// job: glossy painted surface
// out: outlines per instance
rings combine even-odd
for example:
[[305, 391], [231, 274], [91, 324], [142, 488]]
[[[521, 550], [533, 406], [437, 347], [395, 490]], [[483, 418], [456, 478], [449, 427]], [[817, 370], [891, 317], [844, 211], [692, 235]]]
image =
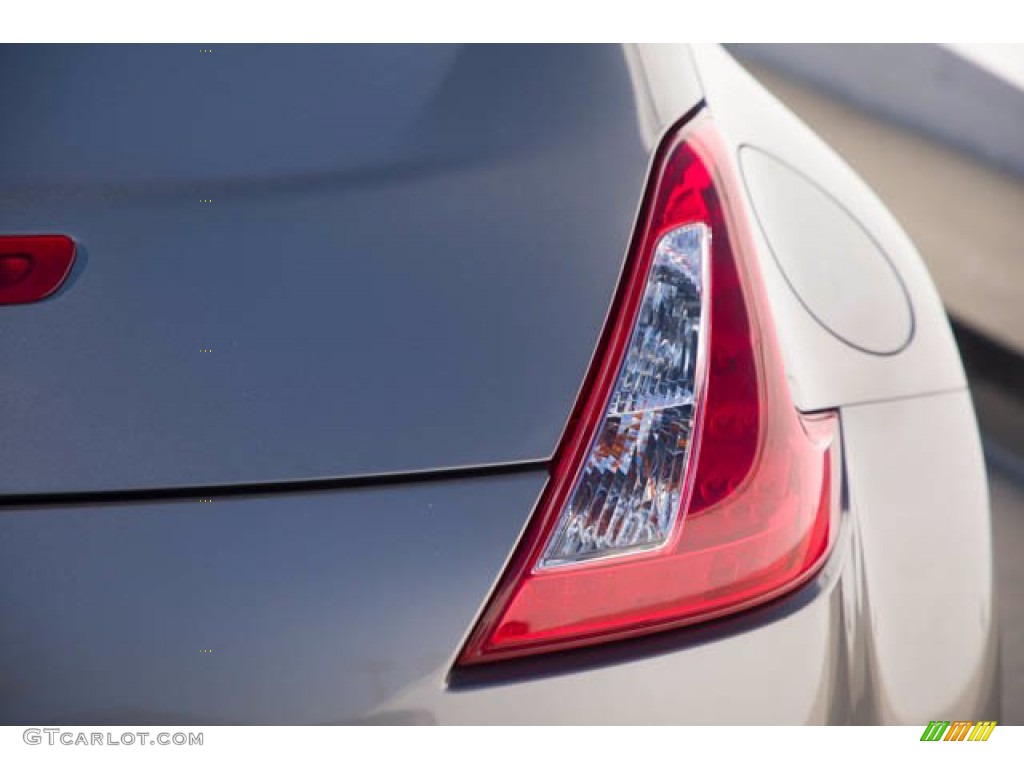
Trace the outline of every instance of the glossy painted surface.
[[740, 152], [740, 167], [758, 224], [787, 283], [807, 311], [829, 333], [860, 351], [885, 355], [899, 353], [911, 342], [914, 330], [914, 318], [907, 291], [895, 268], [867, 230], [848, 213], [845, 208], [812, 180], [772, 155], [752, 147], [743, 147]]
[[[841, 405], [964, 389], [966, 380], [939, 296], [914, 246], [884, 205], [842, 160], [812, 132], [756, 82], [719, 47], [693, 47], [709, 109], [723, 136], [739, 154], [744, 145], [766, 151], [807, 177], [828, 194], [871, 236], [895, 269], [908, 294], [914, 320], [912, 337], [897, 355], [866, 354], [829, 332], [804, 306], [826, 302], [837, 276], [825, 270], [807, 270], [799, 298], [783, 275], [760, 228], [754, 229], [761, 246], [761, 267], [774, 310], [793, 396], [800, 408], [812, 411]], [[877, 335], [877, 318], [865, 311], [844, 328], [849, 335], [869, 339]], [[790, 205], [803, 206], [806, 218], [829, 216], [828, 203], [812, 207], [803, 196], [788, 195]], [[849, 290], [864, 296], [872, 295], [871, 273], [865, 272], [858, 284]], [[840, 253], [859, 250], [860, 237], [849, 244], [837, 238], [834, 246]], [[748, 215], [753, 216], [753, 201], [747, 199]], [[898, 316], [890, 322], [899, 325], [906, 321]], [[772, 188], [772, 194], [786, 194], [786, 190]], [[763, 227], [786, 226], [765, 221]]]
[[970, 398], [960, 393], [845, 408], [843, 444], [848, 483], [839, 539], [823, 572], [806, 587], [763, 608], [717, 622], [605, 648], [509, 666], [490, 674], [450, 676], [441, 668], [392, 699], [377, 713], [379, 717], [438, 723], [833, 724], [917, 724], [934, 719], [999, 719], [997, 634], [993, 602], [991, 541], [984, 470]]
[[446, 724], [540, 724], [563, 723], [602, 724], [819, 724], [870, 721], [871, 712], [864, 710], [864, 691], [850, 685], [850, 673], [863, 668], [864, 644], [848, 647], [844, 630], [846, 585], [841, 577], [851, 544], [849, 536], [841, 538], [843, 548], [820, 578], [783, 601], [711, 624], [556, 657], [508, 667], [504, 673], [446, 680], [445, 671], [438, 669], [392, 699], [375, 714], [380, 718]]
[[997, 689], [997, 618], [994, 602], [992, 540], [984, 462], [969, 393], [959, 392], [917, 399], [850, 407], [842, 412], [846, 441], [858, 451], [848, 463], [848, 480], [863, 544], [863, 585], [874, 674], [879, 721], [913, 723], [935, 719], [962, 719], [961, 713], [995, 716], [986, 701]]
[[447, 665], [499, 571], [546, 478], [537, 471], [505, 476], [310, 493], [65, 507], [17, 508], [0, 510], [0, 556], [5, 575], [0, 584], [0, 718], [3, 723], [133, 723], [312, 724], [361, 718], [419, 677]]
[[[222, 157], [224, 207], [188, 210], [202, 166], [120, 156], [122, 178], [80, 187], [54, 170], [30, 189], [19, 160], [0, 184], [0, 226], [50, 227], [58, 211], [95, 230], [104, 251], [162, 241], [158, 260], [105, 262], [93, 247], [65, 290], [27, 315], [0, 314], [1, 493], [284, 478], [547, 456], [562, 429], [612, 291], [649, 153], [659, 134], [694, 106], [704, 82], [710, 114], [738, 155], [742, 143], [759, 146], [792, 164], [831, 194], [875, 237], [907, 286], [916, 321], [913, 339], [899, 355], [864, 354], [827, 332], [799, 302], [761, 238], [761, 262], [794, 396], [804, 409], [839, 408], [843, 438], [843, 510], [839, 541], [820, 575], [796, 592], [736, 617], [651, 637], [469, 671], [451, 668], [546, 482], [541, 465], [506, 474], [299, 493], [0, 507], [0, 721], [23, 723], [446, 723], [451, 722], [910, 723], [935, 719], [999, 719], [987, 498], [974, 419], [955, 348], [930, 281], [913, 247], [882, 205], [835, 155], [717, 49], [643, 48], [437, 51], [434, 64], [397, 80], [411, 90], [379, 113], [420, 104], [411, 92], [444, 81], [431, 107], [424, 164], [359, 167], [352, 147], [330, 147], [337, 174], [320, 175], [312, 133], [284, 167], [274, 154], [261, 180], [233, 178], [241, 169]], [[223, 244], [227, 223], [248, 252], [276, 237], [276, 261], [254, 261], [249, 273], [186, 246]], [[361, 245], [342, 261], [284, 259], [321, 239]], [[372, 158], [386, 138], [363, 126], [350, 135]], [[191, 357], [211, 327], [225, 356]], [[263, 155], [258, 131], [235, 159], [253, 163]], [[95, 174], [100, 167], [85, 147], [67, 156]], [[402, 320], [382, 321], [379, 306], [399, 298]], [[174, 184], [150, 186], [141, 172], [174, 175]], [[273, 395], [289, 395], [292, 410], [272, 410]], [[216, 309], [226, 294], [239, 304], [228, 315]], [[39, 464], [46, 454], [63, 459], [55, 469]], [[493, 56], [507, 66], [468, 67]]]
[[197, 46], [8, 47], [0, 49], [0, 68], [9, 75], [0, 108], [9, 117], [0, 126], [0, 233], [67, 232], [79, 243], [79, 263], [65, 287], [47, 302], [0, 310], [0, 495], [230, 484], [372, 474], [544, 459], [551, 455], [583, 378], [617, 279], [641, 193], [647, 162], [627, 60], [618, 47], [387, 47], [225, 46], [203, 54]]

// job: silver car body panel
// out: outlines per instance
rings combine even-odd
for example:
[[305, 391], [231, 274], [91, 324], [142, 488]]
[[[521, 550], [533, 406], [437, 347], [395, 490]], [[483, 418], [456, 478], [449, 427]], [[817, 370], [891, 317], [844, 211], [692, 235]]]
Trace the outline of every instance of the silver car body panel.
[[542, 469], [495, 477], [473, 477], [310, 492], [101, 503], [84, 505], [7, 508], [0, 513], [0, 556], [5, 574], [0, 586], [0, 723], [311, 724], [361, 719], [414, 680], [446, 666], [498, 574], [547, 477]]
[[[563, 659], [508, 665], [504, 673], [449, 678], [446, 666], [420, 680], [375, 713], [378, 717], [442, 723], [827, 724], [921, 724], [933, 719], [996, 719], [999, 699], [997, 636], [992, 599], [991, 535], [985, 510], [986, 483], [969, 397], [964, 392], [843, 408], [843, 454], [847, 470], [846, 501], [837, 545], [816, 580], [771, 605], [705, 626], [623, 644], [620, 648], [563, 655]], [[922, 440], [935, 430], [951, 440]]]
[[[741, 148], [748, 145], [776, 157], [818, 185], [868, 232], [893, 266], [906, 289], [913, 312], [913, 334], [908, 344], [896, 355], [870, 355], [848, 345], [824, 328], [806, 307], [824, 301], [835, 290], [828, 274], [818, 271], [818, 286], [807, 280], [801, 285], [804, 297], [797, 296], [778, 264], [760, 227], [751, 227], [760, 247], [761, 268], [772, 305], [794, 400], [802, 410], [811, 411], [849, 404], [961, 389], [967, 384], [939, 296], [913, 244], [885, 206], [836, 153], [742, 69], [721, 47], [693, 46], [691, 50], [709, 110], [721, 135], [739, 158]], [[671, 56], [659, 46], [642, 47], [640, 53], [663, 130], [685, 113], [685, 99], [676, 102], [672, 85], [675, 69], [682, 65], [685, 47]], [[860, 297], [862, 336], [871, 337], [879, 318], [869, 271], [861, 281], [850, 282], [845, 288]], [[755, 207], [748, 197], [740, 200], [751, 222], [757, 222]], [[831, 215], [830, 208], [804, 210], [807, 219]], [[801, 196], [791, 203], [806, 208], [807, 198]]]
[[0, 309], [0, 495], [82, 493], [291, 482], [545, 460], [552, 455], [588, 365], [612, 296], [641, 195], [649, 152], [641, 137], [631, 73], [618, 46], [223, 46], [205, 55], [192, 46], [0, 46], [0, 70], [17, 74], [0, 96], [0, 109], [12, 117], [0, 126], [0, 234], [66, 232], [79, 242], [78, 264], [60, 293], [43, 302]]
[[[842, 429], [843, 505], [838, 541], [822, 571], [801, 589], [757, 609], [699, 626], [587, 649], [463, 670], [452, 668], [462, 644], [482, 610], [546, 480], [543, 464], [527, 465], [490, 478], [485, 469], [401, 485], [380, 477], [365, 487], [218, 496], [210, 503], [177, 491], [174, 498], [8, 505], [0, 514], [0, 559], [10, 574], [0, 585], [0, 717], [4, 722], [441, 723], [924, 723], [931, 719], [996, 719], [999, 685], [987, 496], [978, 435], [963, 373], [938, 297], [913, 246], [881, 203], [840, 159], [717, 47], [627, 46], [631, 133], [646, 152], [702, 98], [737, 159], [743, 146], [758, 147], [813, 181], [875, 240], [905, 286], [914, 317], [913, 338], [896, 354], [863, 353], [831, 333], [808, 310], [833, 287], [803, 280], [797, 297], [756, 226], [754, 231], [794, 398], [802, 410], [839, 409]], [[611, 296], [615, 271], [603, 257], [588, 277], [598, 282], [590, 298]], [[561, 409], [544, 428], [533, 457], [546, 458], [568, 413]], [[863, 333], [872, 334], [872, 289], [868, 277], [849, 288], [865, 297]], [[607, 303], [595, 300], [579, 335], [593, 339]], [[592, 349], [573, 350], [572, 367], [580, 378]], [[559, 407], [567, 410], [576, 383], [564, 385]], [[755, 204], [740, 199], [752, 223]], [[843, 318], [858, 334], [856, 312]], [[614, 245], [620, 260], [627, 232]]]

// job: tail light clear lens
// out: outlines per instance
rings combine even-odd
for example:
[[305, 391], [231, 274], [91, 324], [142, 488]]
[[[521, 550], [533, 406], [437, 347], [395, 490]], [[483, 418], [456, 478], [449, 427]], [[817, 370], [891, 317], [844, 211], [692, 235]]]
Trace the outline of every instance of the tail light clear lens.
[[704, 223], [693, 223], [668, 230], [657, 242], [628, 347], [592, 445], [540, 563], [542, 569], [658, 547], [667, 542], [679, 514], [693, 442], [698, 401], [705, 381], [705, 303], [702, 299], [710, 231]]
[[657, 155], [635, 239], [594, 363], [552, 466], [551, 477], [532, 520], [459, 660], [466, 664], [592, 644], [706, 620], [769, 600], [807, 580], [824, 560], [834, 535], [837, 506], [837, 420], [833, 414], [800, 415], [791, 403], [745, 216], [733, 201], [738, 188], [732, 163], [705, 115], [664, 141]]

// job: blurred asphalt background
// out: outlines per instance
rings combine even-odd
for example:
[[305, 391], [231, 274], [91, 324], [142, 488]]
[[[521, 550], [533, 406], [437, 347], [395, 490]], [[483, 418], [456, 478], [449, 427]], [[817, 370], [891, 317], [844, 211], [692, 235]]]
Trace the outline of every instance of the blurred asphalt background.
[[972, 389], [988, 465], [1002, 638], [1003, 692], [1002, 724], [1024, 725], [1024, 46], [824, 45], [757, 45], [727, 46], [748, 70], [837, 150], [883, 198], [915, 242], [928, 265], [953, 322]]

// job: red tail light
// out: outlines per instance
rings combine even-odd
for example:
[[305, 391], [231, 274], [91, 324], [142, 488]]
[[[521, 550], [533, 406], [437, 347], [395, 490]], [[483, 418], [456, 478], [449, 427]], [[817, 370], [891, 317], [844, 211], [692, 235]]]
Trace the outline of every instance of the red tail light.
[[[608, 641], [706, 620], [769, 600], [807, 580], [822, 563], [831, 545], [837, 511], [835, 470], [837, 421], [833, 415], [801, 416], [791, 402], [746, 219], [734, 201], [737, 189], [732, 161], [703, 116], [668, 139], [658, 153], [633, 246], [597, 356], [552, 467], [549, 483], [519, 546], [459, 659], [468, 664]], [[675, 283], [653, 272], [688, 248]], [[667, 369], [680, 386], [656, 380]], [[709, 263], [700, 277], [701, 253]], [[670, 301], [690, 302], [678, 311]]]
[[75, 257], [75, 243], [64, 235], [41, 235], [37, 236], [0, 236], [0, 305], [34, 302], [47, 297], [59, 288], [69, 273]]

